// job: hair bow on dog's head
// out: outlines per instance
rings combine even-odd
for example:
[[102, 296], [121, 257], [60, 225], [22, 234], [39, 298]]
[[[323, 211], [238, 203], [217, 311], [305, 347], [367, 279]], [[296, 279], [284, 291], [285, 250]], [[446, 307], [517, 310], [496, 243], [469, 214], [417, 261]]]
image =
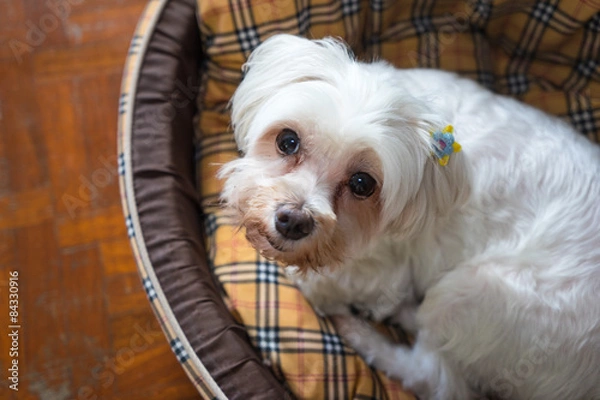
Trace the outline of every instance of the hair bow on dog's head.
[[431, 132], [431, 135], [434, 142], [432, 155], [436, 156], [441, 167], [447, 165], [451, 154], [461, 151], [461, 145], [455, 141], [454, 134], [454, 129], [452, 125], [447, 125], [443, 130], [439, 131]]

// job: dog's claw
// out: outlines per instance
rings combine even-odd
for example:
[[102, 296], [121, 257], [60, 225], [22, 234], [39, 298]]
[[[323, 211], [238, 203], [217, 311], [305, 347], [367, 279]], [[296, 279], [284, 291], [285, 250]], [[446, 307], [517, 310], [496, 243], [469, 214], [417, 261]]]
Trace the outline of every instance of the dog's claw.
[[368, 309], [363, 307], [360, 307], [355, 304], [350, 304], [349, 306], [350, 312], [352, 315], [358, 317], [369, 320], [373, 320], [373, 316], [372, 312]]

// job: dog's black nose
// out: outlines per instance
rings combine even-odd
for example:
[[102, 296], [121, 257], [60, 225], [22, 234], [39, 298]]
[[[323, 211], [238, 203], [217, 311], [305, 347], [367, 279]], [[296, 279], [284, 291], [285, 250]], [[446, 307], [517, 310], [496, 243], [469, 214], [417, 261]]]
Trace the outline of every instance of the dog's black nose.
[[287, 205], [280, 205], [276, 211], [275, 216], [275, 229], [284, 237], [291, 240], [299, 240], [309, 235], [314, 227], [314, 219], [306, 212], [293, 206]]

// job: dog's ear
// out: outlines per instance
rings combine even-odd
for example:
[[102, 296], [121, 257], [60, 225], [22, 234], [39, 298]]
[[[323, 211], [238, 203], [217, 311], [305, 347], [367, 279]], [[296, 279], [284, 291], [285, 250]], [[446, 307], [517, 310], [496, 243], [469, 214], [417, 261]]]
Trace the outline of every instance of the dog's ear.
[[334, 79], [341, 79], [340, 74], [348, 63], [355, 61], [353, 55], [343, 42], [332, 38], [313, 40], [286, 34], [280, 34], [271, 37], [255, 49], [243, 67], [244, 77], [230, 102], [231, 112], [231, 119], [237, 144], [240, 150], [245, 153], [248, 145], [247, 134], [251, 124], [262, 105], [272, 96], [285, 86], [296, 83], [314, 80], [330, 81]]
[[452, 154], [448, 164], [444, 166], [440, 165], [437, 158], [432, 153], [433, 142], [428, 135], [420, 135], [420, 141], [426, 144], [426, 148], [422, 146], [420, 157], [424, 162], [421, 172], [412, 176], [420, 176], [420, 182], [413, 196], [407, 199], [399, 213], [389, 219], [388, 231], [406, 237], [410, 237], [435, 223], [436, 219], [443, 218], [451, 214], [466, 201], [470, 193], [469, 174], [466, 164], [465, 156], [463, 152]]
[[434, 156], [430, 156], [426, 162], [421, 189], [424, 193], [431, 211], [438, 217], [444, 217], [455, 211], [457, 207], [463, 204], [466, 200], [470, 192], [470, 188], [464, 152], [460, 152], [452, 155], [447, 165], [442, 166]]

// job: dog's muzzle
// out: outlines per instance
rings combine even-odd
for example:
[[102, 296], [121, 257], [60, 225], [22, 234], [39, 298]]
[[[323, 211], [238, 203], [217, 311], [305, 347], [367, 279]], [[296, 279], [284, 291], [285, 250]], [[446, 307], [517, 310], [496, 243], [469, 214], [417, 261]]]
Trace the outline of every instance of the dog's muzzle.
[[275, 228], [284, 238], [292, 240], [299, 240], [309, 235], [312, 231], [314, 227], [314, 219], [308, 212], [296, 206], [288, 204], [283, 204], [278, 207], [275, 213]]

